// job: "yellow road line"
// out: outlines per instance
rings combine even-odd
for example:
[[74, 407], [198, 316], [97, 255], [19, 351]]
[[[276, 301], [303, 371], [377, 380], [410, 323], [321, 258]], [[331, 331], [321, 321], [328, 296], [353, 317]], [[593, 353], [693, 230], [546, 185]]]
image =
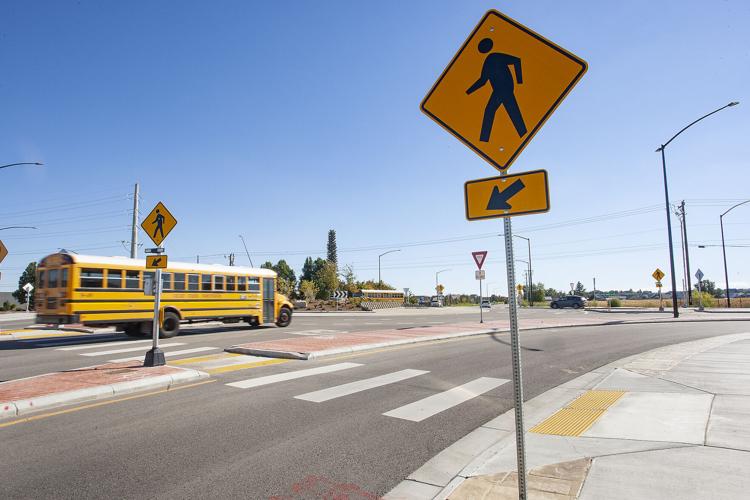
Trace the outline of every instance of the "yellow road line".
[[0, 335], [9, 335], [19, 333], [27, 332], [30, 330], [22, 329], [13, 329], [9, 330], [0, 330]]
[[181, 359], [173, 361], [169, 361], [168, 364], [177, 366], [187, 364], [214, 360], [231, 357], [242, 356], [242, 354], [232, 353], [220, 353], [218, 354], [208, 355], [196, 357], [188, 358]]
[[82, 337], [89, 337], [91, 334], [76, 334], [72, 335], [69, 333], [49, 333], [45, 334], [32, 334], [28, 335], [18, 336], [15, 338], [22, 340], [32, 339], [51, 338], [68, 338], [72, 339]]
[[147, 393], [134, 395], [117, 399], [104, 401], [56, 411], [43, 414], [35, 415], [4, 423], [0, 423], [0, 428], [8, 427], [17, 424], [30, 422], [56, 416], [75, 412], [83, 410], [131, 400], [155, 395], [182, 389], [191, 388], [209, 383], [216, 382], [216, 380], [207, 380], [191, 384], [178, 386], [173, 388], [160, 390]]
[[258, 367], [271, 365], [285, 363], [294, 360], [288, 359], [270, 359], [266, 361], [249, 362], [249, 363], [232, 365], [210, 369], [203, 370], [210, 374], [217, 374]]
[[592, 390], [584, 393], [566, 406], [529, 430], [529, 432], [566, 436], [579, 436], [587, 430], [605, 413], [607, 409], [619, 400], [626, 393], [622, 391], [608, 391]]

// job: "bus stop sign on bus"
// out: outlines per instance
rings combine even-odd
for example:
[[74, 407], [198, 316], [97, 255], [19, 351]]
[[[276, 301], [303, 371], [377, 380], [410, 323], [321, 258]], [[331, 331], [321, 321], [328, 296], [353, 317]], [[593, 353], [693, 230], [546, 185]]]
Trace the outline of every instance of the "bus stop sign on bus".
[[144, 220], [141, 224], [142, 228], [153, 242], [159, 247], [166, 237], [176, 225], [177, 221], [172, 215], [162, 202], [158, 202], [154, 208]]

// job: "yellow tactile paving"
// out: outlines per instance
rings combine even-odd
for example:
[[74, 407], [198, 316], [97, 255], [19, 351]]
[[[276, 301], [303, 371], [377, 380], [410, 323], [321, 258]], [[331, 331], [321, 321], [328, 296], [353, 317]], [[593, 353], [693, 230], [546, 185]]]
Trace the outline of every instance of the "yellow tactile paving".
[[232, 365], [210, 369], [205, 370], [207, 373], [212, 374], [224, 373], [234, 371], [252, 368], [277, 364], [285, 363], [291, 361], [293, 361], [289, 359], [270, 359], [266, 361], [260, 361], [252, 362], [244, 364], [240, 364]]
[[595, 391], [588, 391], [542, 422], [529, 430], [529, 432], [566, 436], [579, 436], [592, 426], [597, 419], [606, 412], [606, 410], [624, 395], [624, 391]]
[[177, 366], [182, 365], [216, 360], [226, 358], [231, 358], [233, 357], [242, 356], [242, 354], [230, 353], [220, 353], [217, 354], [195, 357], [181, 359], [167, 362], [169, 365], [173, 365]]

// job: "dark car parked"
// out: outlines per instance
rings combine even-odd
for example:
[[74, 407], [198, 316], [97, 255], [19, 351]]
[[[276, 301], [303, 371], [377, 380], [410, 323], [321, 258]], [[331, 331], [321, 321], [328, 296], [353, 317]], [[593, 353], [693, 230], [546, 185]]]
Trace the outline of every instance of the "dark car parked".
[[571, 307], [577, 309], [583, 308], [586, 304], [586, 300], [584, 297], [572, 295], [560, 297], [551, 301], [550, 307], [555, 309], [560, 308]]

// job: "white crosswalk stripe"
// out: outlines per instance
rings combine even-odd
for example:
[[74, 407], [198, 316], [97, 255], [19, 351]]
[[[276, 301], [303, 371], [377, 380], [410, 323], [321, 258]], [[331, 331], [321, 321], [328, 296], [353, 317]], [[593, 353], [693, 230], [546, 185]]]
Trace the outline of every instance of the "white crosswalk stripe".
[[[220, 349], [217, 347], [206, 346], [175, 351], [165, 351], [165, 358], [169, 358], [182, 355], [215, 350]], [[139, 356], [135, 356], [109, 360], [109, 362], [115, 363], [140, 360], [143, 359], [143, 355]], [[184, 345], [177, 343], [175, 344], [166, 344], [160, 345], [160, 348], [177, 345]], [[137, 349], [142, 350], [147, 347], [144, 346]]]
[[419, 422], [448, 409], [470, 400], [510, 381], [509, 380], [486, 377], [482, 377], [467, 383], [425, 398], [421, 400], [408, 404], [385, 413], [383, 415], [415, 422]]
[[340, 385], [296, 396], [294, 398], [314, 402], [322, 402], [390, 384], [394, 383], [428, 373], [428, 371], [411, 369], [406, 369], [400, 371]]
[[[84, 350], [98, 348], [105, 346], [107, 347], [125, 345], [131, 345], [152, 342], [150, 338], [149, 340], [136, 340], [132, 341], [110, 342], [106, 342], [104, 345], [100, 344], [78, 345], [71, 347], [63, 347], [55, 350], [62, 351], [69, 351]], [[84, 341], [80, 341], [77, 343], [84, 342], [91, 342], [91, 340]], [[66, 343], [61, 343], [58, 345], [66, 345]]]
[[[126, 348], [109, 350], [93, 352], [89, 353], [80, 353], [81, 356], [101, 356], [129, 352], [133, 352], [142, 350], [146, 347], [142, 345], [141, 346]], [[184, 343], [176, 343], [169, 343], [161, 344], [160, 347], [161, 348], [171, 347], [184, 345]]]
[[339, 363], [320, 367], [305, 369], [261, 377], [253, 378], [226, 384], [226, 385], [237, 388], [244, 389], [255, 387], [311, 376], [339, 371], [360, 366], [363, 366], [358, 363]]

